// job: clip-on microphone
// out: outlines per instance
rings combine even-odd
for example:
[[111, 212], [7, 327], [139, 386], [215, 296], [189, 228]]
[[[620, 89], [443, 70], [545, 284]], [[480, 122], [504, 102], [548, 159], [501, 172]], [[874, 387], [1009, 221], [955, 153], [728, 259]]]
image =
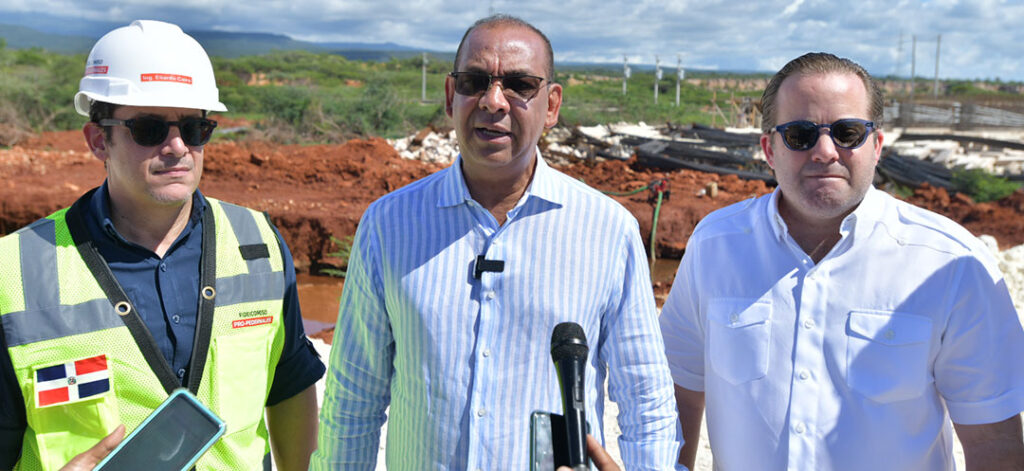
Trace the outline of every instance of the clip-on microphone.
[[503, 272], [505, 262], [502, 260], [489, 260], [485, 259], [485, 255], [478, 255], [474, 264], [474, 279], [480, 280], [483, 272]]

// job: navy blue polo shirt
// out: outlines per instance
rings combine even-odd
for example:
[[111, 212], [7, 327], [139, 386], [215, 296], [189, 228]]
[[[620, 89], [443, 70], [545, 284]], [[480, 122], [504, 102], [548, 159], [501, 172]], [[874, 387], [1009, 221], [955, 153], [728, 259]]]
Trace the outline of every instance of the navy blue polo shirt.
[[[186, 226], [162, 258], [148, 249], [128, 241], [117, 232], [111, 220], [109, 208], [109, 194], [105, 183], [91, 196], [84, 219], [91, 238], [152, 335], [164, 357], [183, 384], [190, 374], [203, 374], [188, 371], [192, 353], [199, 298], [199, 270], [202, 251], [202, 213], [208, 209], [198, 190], [193, 195], [192, 213]], [[286, 245], [282, 242], [286, 287], [283, 309], [283, 320], [286, 336], [267, 401], [269, 407], [306, 389], [323, 375], [325, 368], [304, 333], [298, 299], [293, 259]], [[10, 469], [19, 457], [26, 422], [23, 398], [15, 377], [3, 333], [0, 328], [0, 469]]]

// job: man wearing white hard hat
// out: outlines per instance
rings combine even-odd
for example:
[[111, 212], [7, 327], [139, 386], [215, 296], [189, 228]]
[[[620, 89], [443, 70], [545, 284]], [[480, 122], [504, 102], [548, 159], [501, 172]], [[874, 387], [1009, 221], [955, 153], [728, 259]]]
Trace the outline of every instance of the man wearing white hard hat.
[[0, 240], [0, 469], [55, 470], [72, 461], [70, 468], [89, 469], [177, 388], [186, 388], [227, 423], [227, 432], [196, 464], [197, 469], [270, 469], [270, 450], [279, 469], [305, 469], [315, 444], [317, 406], [314, 385], [325, 369], [303, 333], [291, 254], [266, 214], [203, 196], [197, 189], [203, 168], [204, 148], [217, 124], [206, 117], [207, 111], [227, 111], [219, 99], [210, 59], [199, 44], [175, 25], [154, 21], [137, 21], [104, 35], [91, 50], [75, 101], [77, 111], [91, 118], [82, 129], [91, 151], [106, 167], [106, 181], [71, 205]]

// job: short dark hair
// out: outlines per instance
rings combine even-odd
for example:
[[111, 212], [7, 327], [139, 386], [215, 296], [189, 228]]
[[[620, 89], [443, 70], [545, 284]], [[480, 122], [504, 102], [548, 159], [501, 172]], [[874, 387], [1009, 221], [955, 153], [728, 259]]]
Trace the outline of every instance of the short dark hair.
[[869, 99], [869, 119], [875, 122], [876, 128], [882, 126], [883, 112], [883, 97], [881, 89], [864, 68], [851, 60], [845, 58], [841, 58], [829, 53], [818, 52], [805, 54], [789, 62], [771, 78], [763, 93], [761, 101], [762, 119], [762, 132], [769, 133], [777, 124], [777, 107], [776, 100], [779, 89], [784, 80], [791, 76], [801, 74], [849, 73], [858, 76], [863, 83]]
[[[89, 110], [89, 120], [98, 125], [101, 120], [111, 118], [120, 105], [112, 104], [112, 103], [95, 100], [91, 100]], [[105, 136], [107, 141], [110, 141], [112, 136], [112, 128], [109, 126], [103, 126]]]
[[462, 49], [469, 35], [475, 30], [479, 28], [512, 27], [519, 27], [527, 29], [537, 34], [543, 41], [545, 46], [546, 62], [546, 73], [548, 81], [554, 79], [553, 50], [550, 41], [543, 32], [529, 23], [515, 16], [504, 14], [496, 14], [477, 21], [466, 30], [458, 46], [453, 66], [456, 72], [457, 71]]

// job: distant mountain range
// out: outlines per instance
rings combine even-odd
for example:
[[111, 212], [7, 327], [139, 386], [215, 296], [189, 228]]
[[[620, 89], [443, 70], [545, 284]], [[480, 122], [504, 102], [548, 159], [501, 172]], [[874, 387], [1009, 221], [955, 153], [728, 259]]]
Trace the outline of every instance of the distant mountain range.
[[[211, 56], [231, 58], [248, 55], [257, 55], [280, 50], [299, 50], [339, 54], [351, 60], [387, 61], [391, 58], [406, 58], [426, 52], [436, 59], [453, 60], [454, 53], [428, 51], [392, 43], [320, 43], [301, 41], [280, 34], [208, 31], [186, 31], [201, 44]], [[7, 48], [16, 49], [24, 49], [38, 47], [52, 52], [70, 54], [87, 54], [95, 42], [103, 33], [95, 36], [87, 34], [65, 34], [41, 31], [27, 26], [0, 23], [0, 38], [4, 38]]]
[[[242, 32], [202, 31], [185, 31], [201, 43], [211, 56], [230, 58], [268, 53], [274, 51], [300, 50], [338, 54], [350, 60], [367, 61], [386, 61], [392, 58], [407, 58], [427, 52], [434, 61], [454, 61], [454, 53], [424, 50], [393, 43], [364, 43], [341, 42], [326, 43], [301, 41], [282, 34]], [[24, 49], [37, 47], [53, 52], [67, 54], [87, 54], [97, 39], [107, 32], [124, 24], [91, 21], [81, 22], [70, 22], [63, 18], [46, 15], [15, 13], [8, 16], [6, 12], [0, 23], [0, 37], [6, 41], [6, 47], [12, 49]], [[621, 73], [622, 63], [555, 62], [560, 70], [598, 70], [613, 74]], [[765, 74], [758, 71], [704, 71], [688, 68], [686, 73]], [[654, 64], [631, 63], [630, 68], [637, 72], [649, 72], [654, 70]], [[675, 67], [661, 66], [666, 78], [675, 73]]]

